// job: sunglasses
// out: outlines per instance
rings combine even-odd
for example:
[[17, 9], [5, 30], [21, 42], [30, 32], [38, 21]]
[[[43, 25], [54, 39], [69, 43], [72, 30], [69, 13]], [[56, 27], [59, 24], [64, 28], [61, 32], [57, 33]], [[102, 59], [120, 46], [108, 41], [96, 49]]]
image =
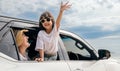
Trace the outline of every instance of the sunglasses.
[[40, 22], [43, 23], [46, 21], [48, 22], [52, 19], [48, 17], [44, 18], [46, 19], [41, 19]]

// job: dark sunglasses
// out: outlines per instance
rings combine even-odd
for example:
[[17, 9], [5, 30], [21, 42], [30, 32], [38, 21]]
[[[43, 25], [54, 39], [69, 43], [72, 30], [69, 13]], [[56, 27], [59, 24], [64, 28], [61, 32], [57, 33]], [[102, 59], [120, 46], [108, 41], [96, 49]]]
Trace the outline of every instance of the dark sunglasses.
[[41, 19], [40, 22], [43, 23], [46, 21], [48, 22], [52, 19], [48, 17], [44, 18], [46, 19]]

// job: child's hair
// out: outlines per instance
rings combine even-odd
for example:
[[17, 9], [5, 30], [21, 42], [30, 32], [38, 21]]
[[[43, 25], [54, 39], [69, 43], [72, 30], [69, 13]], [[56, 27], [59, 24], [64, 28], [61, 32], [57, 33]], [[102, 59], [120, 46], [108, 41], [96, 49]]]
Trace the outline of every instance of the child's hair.
[[54, 18], [50, 12], [46, 11], [42, 13], [39, 20], [39, 28], [40, 26], [42, 30], [46, 30], [45, 29], [42, 24], [41, 21], [41, 19], [48, 17], [51, 18], [52, 24], [52, 29], [54, 26], [55, 22]]

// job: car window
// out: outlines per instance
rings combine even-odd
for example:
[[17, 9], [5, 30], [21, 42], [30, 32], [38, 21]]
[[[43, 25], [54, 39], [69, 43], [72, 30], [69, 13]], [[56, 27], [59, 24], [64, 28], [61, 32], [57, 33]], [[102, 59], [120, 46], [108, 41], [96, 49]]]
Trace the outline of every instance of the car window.
[[0, 42], [0, 52], [1, 52], [15, 59], [18, 59], [18, 57], [16, 49], [13, 38], [12, 33], [12, 31], [10, 30], [6, 32], [6, 33]]
[[91, 56], [89, 52], [84, 48], [84, 45], [83, 45], [79, 42], [71, 37], [67, 36], [65, 36], [61, 35], [61, 37], [66, 49], [70, 60], [89, 60], [87, 59], [91, 57]]

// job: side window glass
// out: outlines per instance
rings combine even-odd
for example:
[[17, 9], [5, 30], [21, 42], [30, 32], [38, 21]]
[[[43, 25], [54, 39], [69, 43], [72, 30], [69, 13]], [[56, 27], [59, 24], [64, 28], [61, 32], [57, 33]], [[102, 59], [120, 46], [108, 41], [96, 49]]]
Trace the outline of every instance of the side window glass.
[[12, 32], [10, 31], [8, 31], [4, 36], [0, 42], [0, 52], [1, 52], [15, 59], [18, 59], [16, 48], [14, 44], [14, 41], [12, 36]]
[[84, 47], [81, 43], [74, 39], [70, 37], [66, 36], [62, 36], [62, 38], [63, 42], [68, 54], [70, 60], [89, 60], [87, 59], [91, 57], [90, 54]]

